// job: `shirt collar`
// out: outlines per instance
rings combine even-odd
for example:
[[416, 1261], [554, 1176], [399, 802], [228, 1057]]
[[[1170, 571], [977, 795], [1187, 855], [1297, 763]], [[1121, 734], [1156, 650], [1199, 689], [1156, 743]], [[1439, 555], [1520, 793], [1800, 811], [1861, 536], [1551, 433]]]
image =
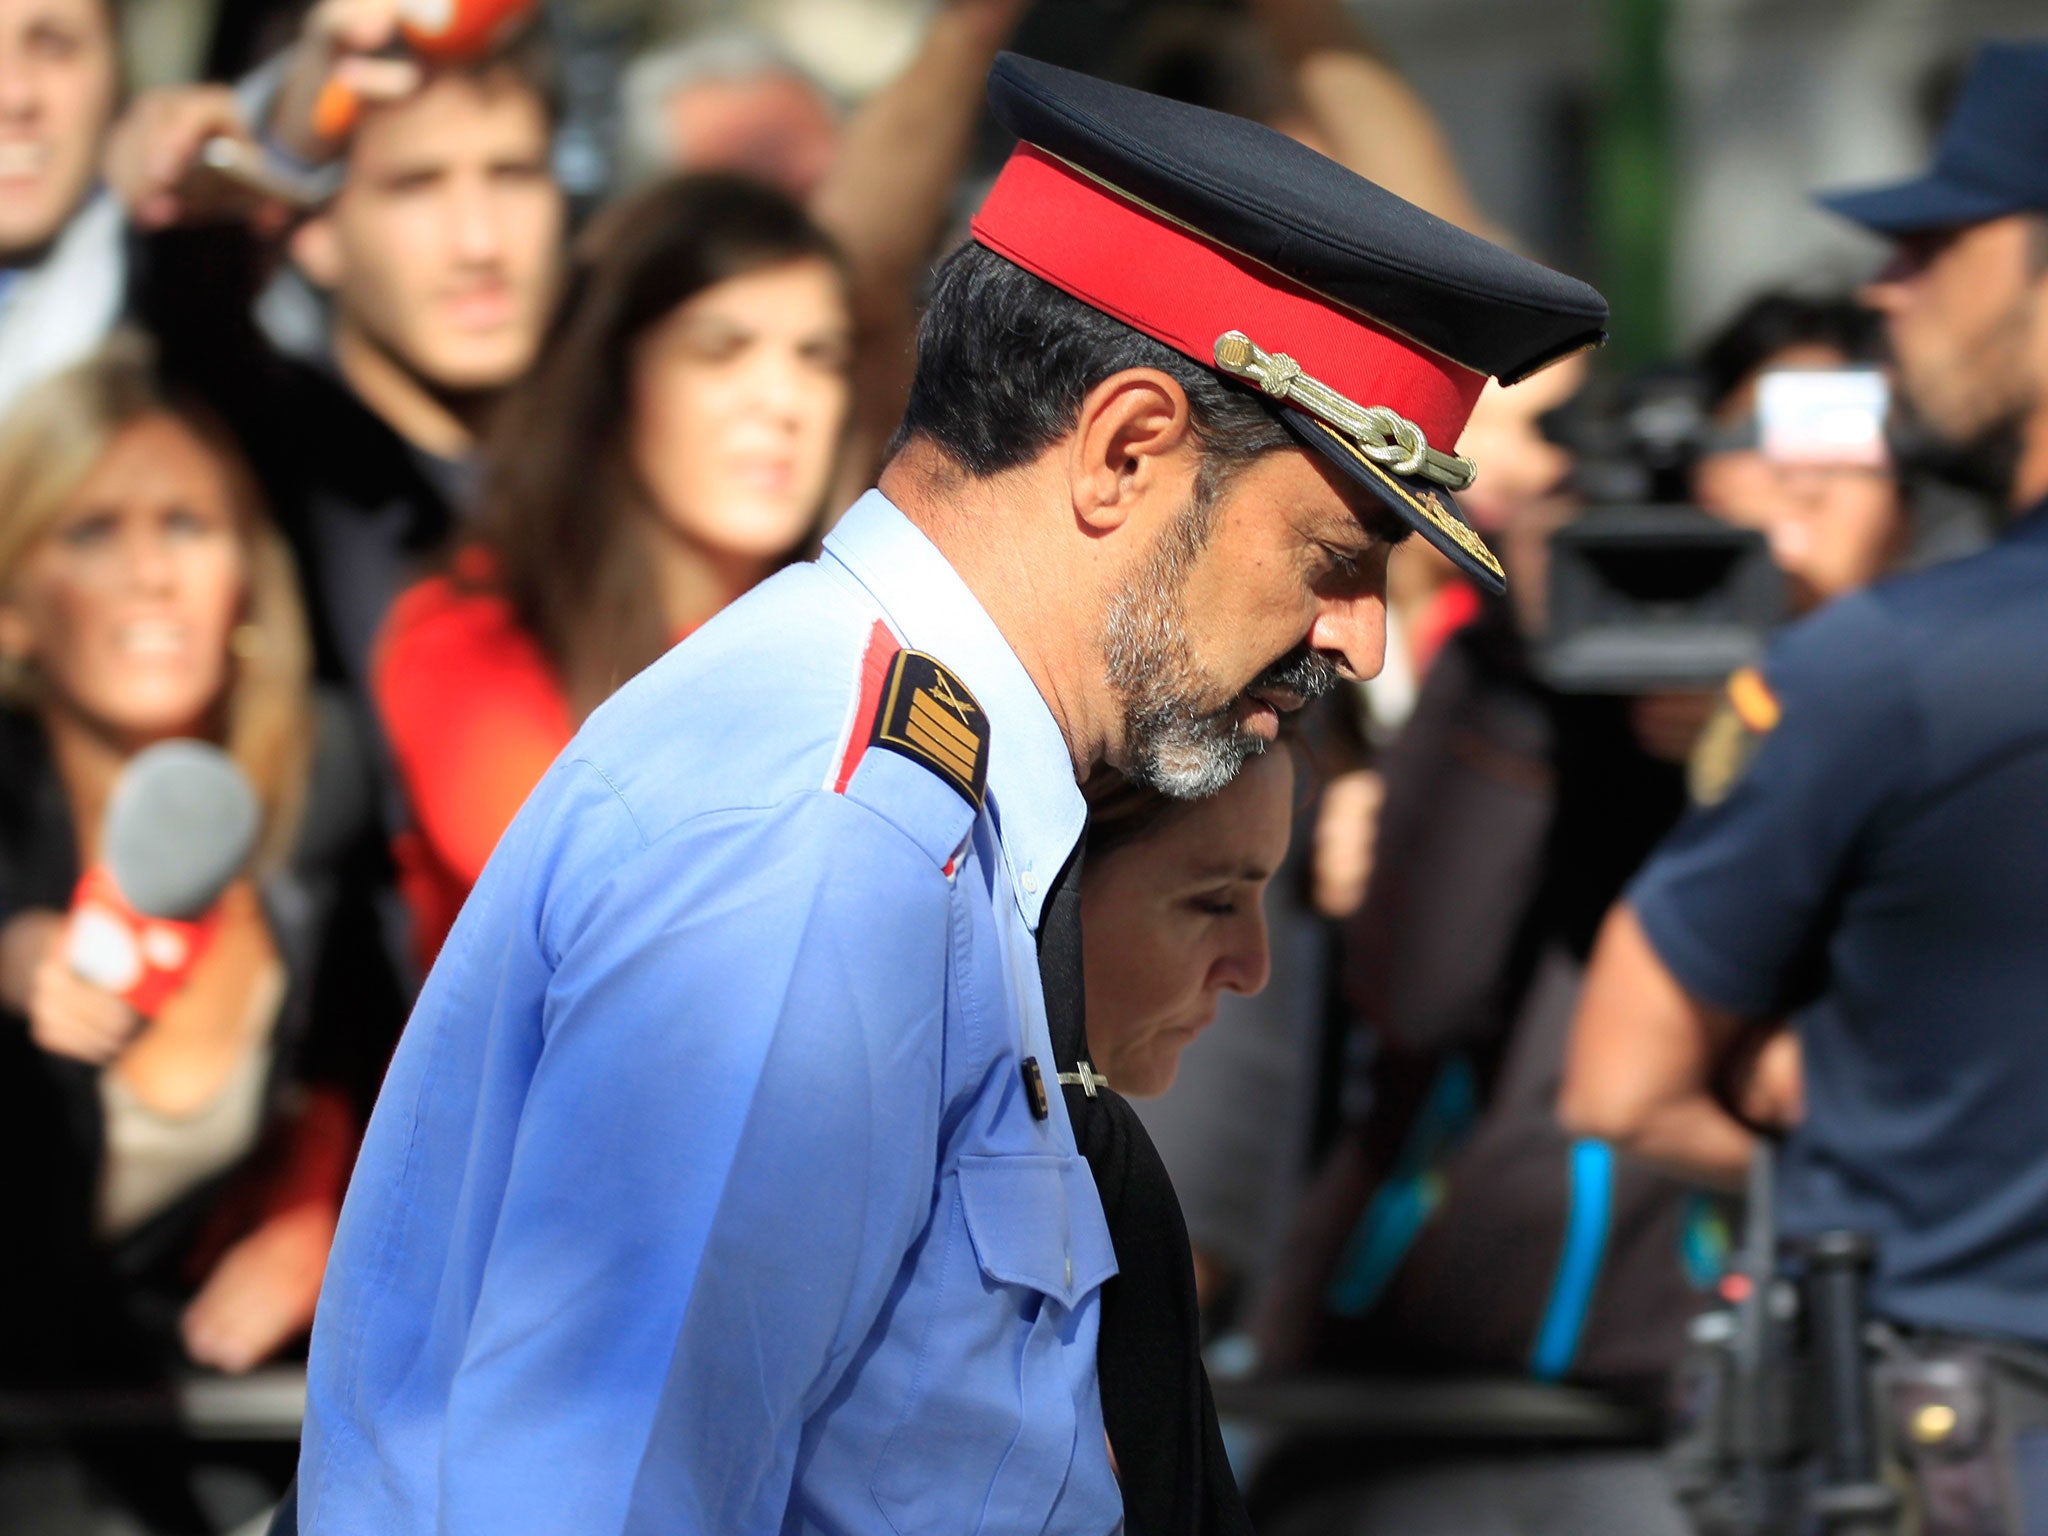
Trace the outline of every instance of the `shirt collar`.
[[1034, 931], [1050, 888], [1080, 836], [1086, 821], [1086, 804], [1075, 781], [1070, 751], [1049, 707], [1000, 630], [938, 548], [879, 490], [870, 490], [848, 510], [825, 541], [825, 556], [837, 561], [879, 602], [888, 620], [909, 646], [927, 651], [960, 677], [990, 719], [990, 758], [987, 783], [1020, 908]]

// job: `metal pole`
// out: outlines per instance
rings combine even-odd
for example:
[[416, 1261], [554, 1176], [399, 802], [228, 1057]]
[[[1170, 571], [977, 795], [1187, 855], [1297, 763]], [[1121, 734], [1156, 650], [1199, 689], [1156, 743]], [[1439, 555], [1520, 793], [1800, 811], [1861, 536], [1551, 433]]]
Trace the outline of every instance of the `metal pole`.
[[1835, 1230], [1814, 1239], [1807, 1249], [1807, 1303], [1822, 1415], [1822, 1483], [1812, 1493], [1811, 1506], [1823, 1530], [1843, 1536], [1895, 1536], [1900, 1502], [1895, 1491], [1882, 1483], [1865, 1332], [1865, 1285], [1876, 1254], [1873, 1240], [1861, 1233]]

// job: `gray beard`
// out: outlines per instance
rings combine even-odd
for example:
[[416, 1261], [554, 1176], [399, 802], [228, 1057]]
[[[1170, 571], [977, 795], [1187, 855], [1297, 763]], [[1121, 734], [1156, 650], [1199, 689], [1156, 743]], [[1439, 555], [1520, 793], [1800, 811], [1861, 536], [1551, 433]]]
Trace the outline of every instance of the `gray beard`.
[[1183, 509], [1145, 564], [1121, 585], [1112, 598], [1103, 624], [1107, 679], [1121, 706], [1126, 778], [1175, 798], [1194, 799], [1214, 794], [1228, 784], [1248, 758], [1265, 750], [1265, 742], [1234, 719], [1234, 695], [1214, 705], [1219, 688], [1199, 673], [1187, 632], [1183, 599], [1188, 578], [1207, 533], [1207, 510], [1193, 504]]

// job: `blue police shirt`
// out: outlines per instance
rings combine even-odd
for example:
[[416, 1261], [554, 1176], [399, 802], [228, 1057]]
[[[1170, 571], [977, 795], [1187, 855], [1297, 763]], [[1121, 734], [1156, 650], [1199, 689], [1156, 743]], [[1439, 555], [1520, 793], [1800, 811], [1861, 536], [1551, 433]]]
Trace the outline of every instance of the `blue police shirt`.
[[[1122, 1521], [1094, 1374], [1100, 1287], [1116, 1267], [1098, 1196], [1055, 1089], [1037, 1119], [1021, 1070], [1027, 1056], [1053, 1074], [1033, 935], [1042, 902], [1086, 819], [1064, 738], [1020, 662], [938, 550], [877, 492], [848, 512], [817, 562], [784, 571], [708, 625], [593, 714], [504, 835], [423, 990], [378, 1102], [344, 1210], [313, 1335], [299, 1507], [307, 1532], [695, 1532], [1106, 1533]], [[876, 642], [900, 642], [938, 658], [975, 696], [990, 722], [983, 807], [907, 755], [863, 746]]]
[[1690, 815], [1639, 876], [1629, 896], [1656, 951], [1689, 993], [1747, 1017], [1795, 1016], [1805, 1062], [1807, 1110], [1781, 1161], [1782, 1223], [1794, 1235], [1848, 1227], [1875, 1235], [1881, 1247], [1871, 1298], [1877, 1311], [1913, 1325], [2048, 1341], [2048, 681], [2048, 505], [2022, 518], [1988, 551], [1841, 599], [1781, 636], [1763, 670], [1781, 716], [1723, 802]]

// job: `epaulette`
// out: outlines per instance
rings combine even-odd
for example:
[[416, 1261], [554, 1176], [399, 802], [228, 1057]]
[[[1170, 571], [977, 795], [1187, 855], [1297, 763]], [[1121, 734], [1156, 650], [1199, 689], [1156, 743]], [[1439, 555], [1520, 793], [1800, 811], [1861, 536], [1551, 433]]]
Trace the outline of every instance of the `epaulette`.
[[[860, 668], [860, 683], [834, 767], [829, 788], [870, 805], [926, 848], [949, 874], [982, 805], [985, 792], [990, 738], [988, 716], [960, 679], [933, 656], [901, 646], [886, 624], [878, 621], [872, 626]], [[897, 764], [912, 763], [922, 772], [905, 775]], [[934, 793], [936, 785], [951, 793]]]

